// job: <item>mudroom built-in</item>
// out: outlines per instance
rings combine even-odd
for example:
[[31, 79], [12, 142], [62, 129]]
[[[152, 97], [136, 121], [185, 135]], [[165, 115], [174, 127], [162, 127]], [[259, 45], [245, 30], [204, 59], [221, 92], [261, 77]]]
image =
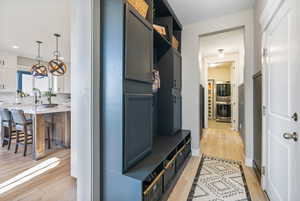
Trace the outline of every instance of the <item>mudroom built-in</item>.
[[[182, 26], [169, 4], [164, 0], [129, 1], [111, 0], [103, 0], [102, 20], [103, 68], [102, 76], [103, 102], [102, 101], [103, 119], [103, 197], [103, 201], [151, 201], [166, 200], [181, 173], [183, 168], [191, 154], [191, 135], [190, 131], [182, 129], [181, 76], [182, 69], [181, 48], [181, 36]], [[115, 13], [114, 18], [110, 13]]]

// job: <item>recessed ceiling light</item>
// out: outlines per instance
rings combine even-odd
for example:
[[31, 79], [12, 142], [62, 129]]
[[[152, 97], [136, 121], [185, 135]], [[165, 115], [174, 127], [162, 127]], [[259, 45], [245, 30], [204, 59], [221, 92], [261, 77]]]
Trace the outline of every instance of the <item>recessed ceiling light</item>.
[[219, 57], [222, 58], [225, 56], [224, 51], [224, 49], [220, 49], [218, 51], [219, 53]]
[[15, 49], [19, 49], [19, 46], [15, 45], [13, 45], [12, 48]]

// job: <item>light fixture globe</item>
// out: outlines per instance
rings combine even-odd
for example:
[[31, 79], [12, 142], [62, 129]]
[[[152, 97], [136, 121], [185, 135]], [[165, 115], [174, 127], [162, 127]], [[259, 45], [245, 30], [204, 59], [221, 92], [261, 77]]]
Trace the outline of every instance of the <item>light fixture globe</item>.
[[58, 59], [55, 59], [51, 60], [48, 64], [49, 69], [50, 73], [51, 73], [55, 76], [61, 76], [65, 74], [67, 70], [67, 65], [62, 61]]
[[36, 42], [38, 46], [38, 54], [37, 61], [38, 63], [32, 66], [31, 72], [32, 70], [32, 75], [37, 78], [43, 78], [48, 76], [48, 70], [46, 66], [42, 64], [41, 63], [40, 49], [42, 42], [40, 41], [36, 41]]
[[36, 64], [32, 66], [32, 75], [35, 77], [40, 78], [47, 77], [48, 75], [48, 71], [46, 66], [41, 64]]
[[61, 35], [56, 33], [56, 34], [53, 35], [56, 37], [56, 50], [53, 55], [54, 57], [54, 59], [48, 62], [48, 64], [49, 72], [55, 76], [61, 76], [65, 74], [67, 70], [67, 65], [61, 60], [59, 58], [61, 55], [59, 51], [58, 45], [58, 41], [61, 36]]

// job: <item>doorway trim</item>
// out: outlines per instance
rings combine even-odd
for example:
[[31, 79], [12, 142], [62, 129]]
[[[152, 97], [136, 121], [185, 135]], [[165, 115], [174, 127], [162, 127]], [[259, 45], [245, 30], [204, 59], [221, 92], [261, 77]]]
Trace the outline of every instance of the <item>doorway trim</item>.
[[77, 181], [77, 200], [94, 201], [102, 200], [101, 195], [101, 131], [100, 127], [101, 121], [101, 103], [101, 62], [101, 52], [100, 24], [101, 26], [100, 12], [101, 0], [75, 0], [71, 2], [72, 11], [71, 15], [71, 90], [72, 99], [71, 100], [71, 128], [72, 132], [71, 145], [71, 176], [75, 177]]
[[218, 58], [217, 56], [209, 57], [204, 57], [203, 62], [204, 77], [204, 81], [205, 85], [204, 84], [205, 92], [205, 107], [204, 105], [205, 111], [205, 128], [208, 128], [208, 73], [209, 63], [219, 63], [232, 62], [235, 64], [234, 75], [234, 80], [231, 80], [232, 83], [234, 87], [234, 93], [233, 102], [235, 103], [235, 107], [233, 107], [232, 112], [233, 113], [235, 122], [231, 124], [233, 130], [238, 130], [238, 120], [239, 116], [238, 111], [238, 81], [240, 80], [239, 75], [239, 71], [241, 67], [240, 65], [239, 58], [240, 53], [236, 52], [232, 52], [234, 53], [228, 53], [226, 57], [222, 58]]

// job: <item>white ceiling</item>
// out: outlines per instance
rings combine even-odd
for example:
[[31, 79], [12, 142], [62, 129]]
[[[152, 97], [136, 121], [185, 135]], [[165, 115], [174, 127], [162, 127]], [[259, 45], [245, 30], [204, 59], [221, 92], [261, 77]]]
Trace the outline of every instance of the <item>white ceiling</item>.
[[219, 17], [237, 12], [246, 9], [253, 8], [255, 0], [168, 0], [182, 24], [185, 25], [191, 24], [202, 20], [206, 20], [206, 19]]
[[232, 31], [205, 36], [204, 37], [200, 37], [200, 47], [201, 55], [204, 57], [213, 56], [217, 56], [218, 54], [218, 49], [224, 49], [224, 51], [225, 55], [229, 53], [235, 53], [239, 52], [244, 51], [244, 30], [242, 29], [238, 29]]
[[[35, 58], [37, 50], [35, 41], [39, 40], [44, 42], [41, 50], [43, 59], [46, 60], [52, 57], [55, 46], [55, 39], [53, 35], [55, 33], [60, 33], [62, 36], [60, 43], [61, 52], [66, 61], [70, 61], [70, 0], [0, 0], [0, 23], [1, 27], [0, 36], [0, 50], [13, 53], [22, 56]], [[14, 44], [20, 47], [19, 49], [13, 49]]]

